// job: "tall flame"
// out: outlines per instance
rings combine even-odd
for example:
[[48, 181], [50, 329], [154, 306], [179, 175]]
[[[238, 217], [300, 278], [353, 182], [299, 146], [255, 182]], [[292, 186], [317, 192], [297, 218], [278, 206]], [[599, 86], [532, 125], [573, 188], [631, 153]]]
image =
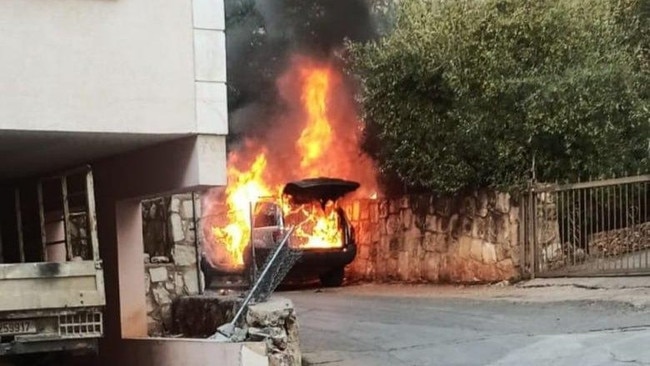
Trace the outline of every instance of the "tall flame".
[[324, 152], [330, 145], [332, 137], [332, 128], [327, 117], [327, 98], [329, 91], [329, 85], [330, 77], [328, 68], [318, 68], [304, 71], [304, 86], [302, 96], [302, 101], [307, 112], [307, 124], [300, 136], [296, 144], [297, 150], [303, 153], [300, 163], [300, 167], [306, 171], [309, 176], [315, 176], [319, 173], [318, 163]]
[[360, 192], [367, 197], [375, 191], [374, 167], [368, 158], [359, 154], [359, 129], [353, 127], [359, 125], [351, 95], [342, 81], [342, 76], [332, 65], [297, 56], [291, 66], [278, 81], [278, 88], [290, 108], [276, 123], [277, 127], [269, 132], [265, 139], [248, 140], [244, 148], [230, 153], [228, 157], [228, 185], [225, 191], [225, 214], [219, 210], [219, 203], [224, 191], [209, 195], [204, 219], [220, 216], [220, 219], [209, 219], [206, 251], [214, 264], [231, 269], [240, 269], [244, 261], [244, 253], [251, 237], [251, 207], [263, 197], [273, 196], [279, 201], [288, 225], [297, 225], [290, 243], [304, 248], [328, 248], [342, 246], [343, 233], [339, 220], [337, 203], [328, 202], [323, 208], [320, 204], [290, 205], [285, 198], [280, 198], [283, 186], [289, 181], [311, 177], [328, 176], [359, 181], [365, 189]]
[[242, 172], [235, 167], [230, 167], [228, 171], [228, 176], [229, 184], [226, 190], [228, 213], [228, 224], [223, 227], [214, 226], [211, 228], [213, 236], [223, 243], [227, 252], [232, 259], [235, 265], [239, 266], [243, 264], [244, 250], [250, 238], [251, 229], [249, 224], [251, 212], [251, 202], [256, 202], [260, 197], [269, 196], [273, 193], [264, 183], [262, 176], [267, 164], [265, 155], [262, 153], [257, 156], [248, 171]]

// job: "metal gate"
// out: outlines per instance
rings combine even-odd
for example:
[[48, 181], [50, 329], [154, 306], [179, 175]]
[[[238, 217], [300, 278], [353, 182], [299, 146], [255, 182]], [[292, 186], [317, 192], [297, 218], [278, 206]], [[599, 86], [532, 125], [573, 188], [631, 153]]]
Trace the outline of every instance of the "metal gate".
[[532, 277], [629, 275], [638, 274], [650, 274], [650, 175], [640, 175], [631, 177], [562, 185], [554, 184], [535, 184], [528, 189], [522, 200], [520, 233], [524, 270]]

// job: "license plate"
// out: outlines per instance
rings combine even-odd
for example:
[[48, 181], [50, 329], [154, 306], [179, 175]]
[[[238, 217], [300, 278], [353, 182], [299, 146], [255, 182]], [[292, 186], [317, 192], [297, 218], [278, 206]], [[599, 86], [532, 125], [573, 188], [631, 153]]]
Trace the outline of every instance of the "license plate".
[[14, 335], [25, 334], [36, 333], [36, 328], [34, 320], [19, 320], [17, 321], [0, 321], [0, 335]]

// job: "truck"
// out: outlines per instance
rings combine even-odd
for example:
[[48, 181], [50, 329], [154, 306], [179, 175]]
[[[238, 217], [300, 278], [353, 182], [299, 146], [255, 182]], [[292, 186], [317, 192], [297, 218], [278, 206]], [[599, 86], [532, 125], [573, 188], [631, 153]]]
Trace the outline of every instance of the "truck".
[[49, 176], [22, 180], [4, 184], [0, 190], [0, 356], [62, 351], [96, 353], [99, 339], [103, 336], [103, 312], [105, 304], [104, 278], [99, 249], [92, 169], [89, 165]]

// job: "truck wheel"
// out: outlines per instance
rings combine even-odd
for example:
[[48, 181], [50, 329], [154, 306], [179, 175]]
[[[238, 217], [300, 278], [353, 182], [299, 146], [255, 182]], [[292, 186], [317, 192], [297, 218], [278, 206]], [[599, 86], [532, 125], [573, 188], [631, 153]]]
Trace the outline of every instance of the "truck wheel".
[[344, 280], [344, 267], [339, 267], [331, 270], [321, 275], [320, 278], [321, 285], [324, 287], [338, 287], [342, 285]]

